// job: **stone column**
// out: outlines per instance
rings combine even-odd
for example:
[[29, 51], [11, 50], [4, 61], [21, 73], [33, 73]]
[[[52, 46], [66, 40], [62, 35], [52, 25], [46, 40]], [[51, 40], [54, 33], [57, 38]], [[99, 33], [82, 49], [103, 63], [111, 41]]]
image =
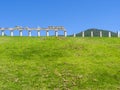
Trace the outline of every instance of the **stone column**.
[[82, 37], [85, 37], [84, 32], [83, 30], [82, 35]]
[[91, 37], [93, 37], [93, 31], [91, 31]]
[[109, 37], [111, 37], [111, 32], [109, 32]]
[[102, 37], [102, 31], [100, 31], [100, 37]]
[[64, 36], [67, 37], [67, 33], [68, 32], [64, 31]]
[[22, 35], [22, 30], [19, 31], [20, 35], [21, 37]]
[[55, 31], [55, 36], [58, 37], [58, 31]]
[[13, 30], [9, 31], [11, 32], [11, 36], [13, 36]]
[[5, 34], [3, 29], [1, 32], [2, 32], [2, 36], [6, 35]]
[[40, 31], [37, 31], [38, 36], [40, 36]]
[[118, 37], [120, 37], [120, 31], [118, 31]]
[[28, 36], [32, 37], [31, 36], [31, 30], [28, 31]]
[[74, 32], [73, 37], [76, 37], [76, 34]]
[[46, 31], [46, 36], [49, 36], [49, 31]]

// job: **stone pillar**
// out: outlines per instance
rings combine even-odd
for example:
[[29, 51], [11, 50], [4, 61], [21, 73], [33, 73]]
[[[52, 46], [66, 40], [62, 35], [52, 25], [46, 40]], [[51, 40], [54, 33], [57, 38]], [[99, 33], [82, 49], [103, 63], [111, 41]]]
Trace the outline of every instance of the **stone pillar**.
[[100, 37], [102, 37], [102, 31], [100, 31]]
[[40, 31], [37, 31], [38, 36], [40, 36]]
[[10, 33], [12, 37], [13, 35], [13, 30], [9, 31], [12, 33]]
[[84, 32], [83, 30], [82, 35], [82, 37], [85, 37]]
[[49, 36], [49, 31], [46, 31], [46, 36]]
[[109, 32], [109, 37], [111, 37], [111, 32]]
[[6, 35], [5, 34], [3, 29], [1, 32], [2, 32], [2, 36]]
[[67, 37], [67, 33], [68, 32], [64, 31], [64, 36]]
[[91, 31], [91, 37], [93, 37], [93, 31]]
[[118, 31], [118, 37], [120, 37], [120, 31]]
[[74, 32], [73, 37], [76, 37], [76, 34]]
[[22, 30], [19, 31], [20, 35], [21, 37], [22, 35]]
[[31, 36], [31, 30], [28, 31], [28, 36], [32, 37]]
[[55, 36], [58, 37], [58, 31], [55, 31]]

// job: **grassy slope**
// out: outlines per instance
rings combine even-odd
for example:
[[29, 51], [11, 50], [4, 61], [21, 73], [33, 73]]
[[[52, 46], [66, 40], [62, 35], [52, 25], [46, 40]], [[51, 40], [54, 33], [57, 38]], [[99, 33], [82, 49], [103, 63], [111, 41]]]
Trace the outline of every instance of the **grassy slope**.
[[47, 38], [43, 37], [39, 38], [31, 37], [0, 37], [0, 90], [91, 90], [115, 90], [120, 89], [120, 39], [118, 38], [65, 38], [59, 38], [53, 37]]

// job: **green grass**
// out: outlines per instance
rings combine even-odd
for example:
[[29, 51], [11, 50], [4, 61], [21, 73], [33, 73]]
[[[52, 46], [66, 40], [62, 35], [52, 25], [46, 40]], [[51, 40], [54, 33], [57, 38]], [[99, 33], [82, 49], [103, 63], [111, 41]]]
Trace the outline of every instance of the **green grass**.
[[120, 39], [118, 38], [74, 38], [70, 37], [66, 38], [62, 37], [0, 37], [0, 90], [120, 90]]

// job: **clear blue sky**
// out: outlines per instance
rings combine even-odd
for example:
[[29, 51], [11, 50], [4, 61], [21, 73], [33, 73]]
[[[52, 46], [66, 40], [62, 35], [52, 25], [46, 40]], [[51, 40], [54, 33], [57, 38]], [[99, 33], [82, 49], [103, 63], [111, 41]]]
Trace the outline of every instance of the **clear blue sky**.
[[0, 0], [0, 27], [13, 27], [17, 25], [23, 26], [38, 27], [36, 26], [45, 27], [52, 25], [65, 26], [68, 32], [68, 34], [76, 33], [89, 28], [93, 28], [104, 29], [114, 31], [116, 31], [120, 29], [120, 0]]

